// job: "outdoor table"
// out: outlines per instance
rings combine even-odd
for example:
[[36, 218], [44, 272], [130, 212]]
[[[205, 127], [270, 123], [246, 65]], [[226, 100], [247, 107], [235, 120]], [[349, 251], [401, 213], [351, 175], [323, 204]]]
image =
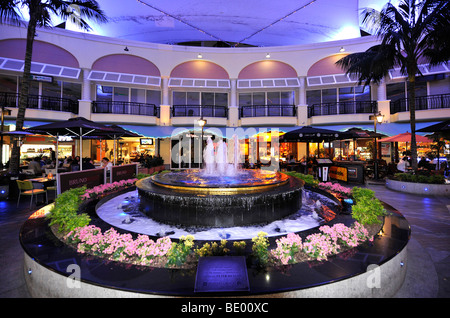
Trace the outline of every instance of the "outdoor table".
[[[38, 177], [40, 178], [26, 179], [32, 182], [34, 188], [42, 188], [47, 189], [48, 186], [52, 186], [55, 184], [56, 180], [56, 178], [50, 178], [52, 179], [45, 177]], [[38, 187], [34, 185], [36, 184], [40, 184], [41, 186]]]

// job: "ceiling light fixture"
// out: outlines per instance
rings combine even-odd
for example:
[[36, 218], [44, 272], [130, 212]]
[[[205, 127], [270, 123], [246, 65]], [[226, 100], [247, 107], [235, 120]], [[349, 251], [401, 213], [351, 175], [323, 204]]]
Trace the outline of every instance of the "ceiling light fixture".
[[201, 53], [198, 53], [197, 57], [198, 59], [202, 59], [203, 57]]
[[270, 53], [267, 53], [266, 55], [266, 59], [267, 57], [268, 59], [271, 57]]
[[124, 51], [128, 52], [129, 50], [127, 46], [124, 48]]
[[345, 52], [345, 48], [343, 47], [341, 47], [339, 51], [341, 52]]

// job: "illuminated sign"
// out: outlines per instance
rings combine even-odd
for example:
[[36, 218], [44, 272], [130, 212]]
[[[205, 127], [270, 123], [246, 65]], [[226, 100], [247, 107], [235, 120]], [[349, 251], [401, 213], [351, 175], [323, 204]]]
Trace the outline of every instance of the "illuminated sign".
[[348, 172], [346, 167], [331, 166], [329, 169], [329, 174], [330, 178], [347, 182], [348, 180], [347, 172], [348, 174]]

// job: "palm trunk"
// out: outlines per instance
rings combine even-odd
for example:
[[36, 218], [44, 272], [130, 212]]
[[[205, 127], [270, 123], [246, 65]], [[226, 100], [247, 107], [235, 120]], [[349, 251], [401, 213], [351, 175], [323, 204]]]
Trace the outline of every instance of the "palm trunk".
[[415, 99], [416, 95], [415, 88], [415, 75], [413, 75], [408, 77], [409, 84], [408, 95], [408, 102], [410, 114], [411, 137], [411, 164], [413, 171], [417, 171], [418, 167], [417, 162], [417, 154], [416, 131], [416, 127], [415, 104], [416, 100]]
[[[30, 84], [31, 66], [34, 39], [36, 30], [37, 20], [30, 10], [30, 20], [28, 24], [26, 48], [24, 64], [24, 70], [23, 75], [21, 81], [21, 86], [20, 90], [19, 97], [18, 111], [16, 121], [16, 130], [22, 130], [24, 125], [25, 114], [28, 102], [29, 88]], [[16, 140], [14, 140], [11, 155], [9, 170], [10, 173], [15, 175], [19, 173], [20, 159], [20, 146]]]

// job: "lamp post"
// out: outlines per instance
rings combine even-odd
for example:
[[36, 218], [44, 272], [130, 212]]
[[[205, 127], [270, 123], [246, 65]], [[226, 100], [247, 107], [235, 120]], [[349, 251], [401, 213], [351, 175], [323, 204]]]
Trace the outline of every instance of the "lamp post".
[[203, 151], [203, 144], [204, 130], [204, 126], [205, 126], [207, 122], [204, 118], [203, 120], [203, 115], [198, 121], [198, 123], [201, 128], [201, 141], [200, 139], [201, 147], [200, 146], [201, 153], [200, 158], [201, 163], [200, 165], [202, 169], [203, 163], [202, 157]]
[[[371, 115], [370, 114], [369, 119], [374, 121], [374, 131], [376, 135], [377, 132], [377, 123], [380, 124], [382, 123], [384, 116], [384, 114], [383, 116], [379, 110], [378, 113], [374, 113], [374, 115]], [[378, 157], [378, 153], [377, 140], [376, 136], [375, 136], [374, 153], [375, 151], [374, 158], [374, 179], [377, 180], [378, 178], [378, 160], [377, 162]]]

